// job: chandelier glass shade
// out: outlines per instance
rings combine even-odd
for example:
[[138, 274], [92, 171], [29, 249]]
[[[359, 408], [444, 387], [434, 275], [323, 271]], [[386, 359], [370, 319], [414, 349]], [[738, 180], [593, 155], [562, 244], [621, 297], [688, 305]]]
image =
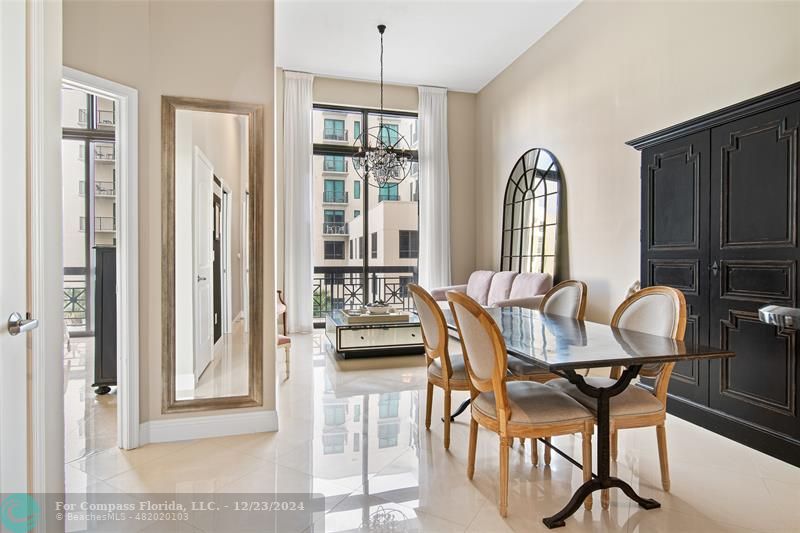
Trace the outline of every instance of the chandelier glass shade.
[[402, 182], [411, 172], [412, 156], [409, 143], [395, 128], [384, 124], [383, 87], [383, 36], [386, 26], [379, 24], [378, 29], [380, 36], [380, 110], [379, 125], [364, 130], [359, 137], [354, 140], [354, 145], [358, 150], [352, 157], [353, 166], [356, 172], [366, 183], [375, 187], [381, 188]]

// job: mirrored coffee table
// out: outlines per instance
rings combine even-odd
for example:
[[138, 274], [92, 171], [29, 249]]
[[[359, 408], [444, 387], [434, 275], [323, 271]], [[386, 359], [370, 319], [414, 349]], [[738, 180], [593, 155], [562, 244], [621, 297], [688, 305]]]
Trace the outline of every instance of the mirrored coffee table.
[[380, 316], [369, 317], [369, 322], [351, 321], [345, 313], [340, 310], [336, 310], [326, 315], [326, 335], [333, 348], [346, 359], [360, 357], [369, 357], [422, 354], [424, 350], [421, 328], [418, 318], [414, 313], [410, 313], [407, 321], [398, 322], [396, 317], [389, 315], [382, 321]]

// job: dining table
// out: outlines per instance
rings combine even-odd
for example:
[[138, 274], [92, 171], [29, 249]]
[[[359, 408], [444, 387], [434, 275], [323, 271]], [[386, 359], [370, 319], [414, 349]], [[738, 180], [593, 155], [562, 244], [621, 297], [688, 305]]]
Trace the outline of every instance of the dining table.
[[[567, 379], [586, 395], [596, 400], [597, 452], [597, 472], [574, 492], [571, 498], [559, 512], [543, 519], [543, 523], [550, 529], [565, 526], [565, 520], [578, 510], [587, 496], [597, 490], [617, 488], [647, 511], [661, 506], [655, 499], [642, 497], [625, 481], [610, 474], [610, 399], [620, 394], [628, 387], [644, 366], [693, 360], [729, 358], [734, 356], [733, 352], [699, 344], [690, 339], [682, 341], [588, 321], [546, 314], [526, 308], [506, 307], [486, 309], [497, 324], [503, 336], [508, 354]], [[619, 367], [623, 369], [616, 381], [606, 387], [591, 386], [584, 378], [585, 369]], [[457, 337], [458, 331], [451, 311], [444, 308], [445, 321], [451, 333]], [[581, 464], [545, 440], [539, 440], [580, 468]]]

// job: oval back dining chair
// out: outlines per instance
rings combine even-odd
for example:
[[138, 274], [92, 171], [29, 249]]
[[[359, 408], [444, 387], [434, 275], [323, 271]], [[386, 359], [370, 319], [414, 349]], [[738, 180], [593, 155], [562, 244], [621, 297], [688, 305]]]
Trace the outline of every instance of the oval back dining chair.
[[[566, 394], [534, 381], [507, 382], [507, 352], [505, 342], [496, 322], [478, 303], [465, 294], [451, 291], [447, 295], [459, 334], [470, 385], [471, 413], [467, 475], [470, 480], [474, 474], [478, 429], [480, 425], [498, 434], [500, 439], [499, 510], [502, 517], [507, 515], [508, 502], [509, 447], [514, 438], [542, 438], [566, 434], [583, 433], [583, 481], [591, 479], [591, 439], [594, 427], [592, 413]], [[586, 509], [591, 509], [591, 495], [584, 502]]]
[[468, 391], [469, 385], [463, 358], [460, 352], [460, 347], [457, 342], [451, 347], [449, 340], [447, 325], [441, 309], [430, 293], [418, 285], [410, 283], [407, 288], [411, 293], [420, 320], [427, 363], [427, 394], [425, 428], [430, 430], [433, 396], [433, 389], [434, 385], [443, 389], [444, 397], [444, 448], [449, 450], [450, 438], [451, 410], [451, 390]]
[[[663, 490], [669, 491], [670, 485], [665, 424], [666, 416], [666, 397], [668, 385], [675, 363], [644, 365], [639, 373], [642, 377], [655, 379], [652, 391], [636, 386], [629, 387], [621, 394], [610, 399], [610, 420], [611, 458], [617, 460], [617, 432], [621, 429], [656, 426], [656, 432]], [[634, 331], [683, 341], [686, 327], [686, 303], [682, 291], [664, 286], [654, 286], [642, 289], [625, 300], [616, 310], [611, 321], [611, 326], [624, 330]], [[557, 379], [547, 384], [566, 392], [593, 411], [597, 408], [595, 400], [585, 395], [565, 379]], [[606, 387], [612, 385], [621, 376], [621, 367], [611, 369], [610, 378], [596, 377], [586, 377], [586, 382], [595, 387]], [[608, 506], [608, 489], [602, 492], [601, 502], [604, 507]]]
[[[566, 317], [580, 320], [584, 320], [588, 289], [586, 283], [578, 280], [567, 280], [557, 284], [544, 295], [539, 306], [539, 313]], [[543, 383], [560, 377], [540, 367], [525, 362], [513, 356], [509, 356], [508, 364], [510, 373], [509, 381], [534, 381]], [[535, 439], [532, 443], [531, 456], [534, 465], [538, 464], [538, 444]], [[545, 465], [549, 465], [551, 461], [551, 448], [546, 445], [544, 459]], [[526, 445], [523, 438], [520, 445]]]

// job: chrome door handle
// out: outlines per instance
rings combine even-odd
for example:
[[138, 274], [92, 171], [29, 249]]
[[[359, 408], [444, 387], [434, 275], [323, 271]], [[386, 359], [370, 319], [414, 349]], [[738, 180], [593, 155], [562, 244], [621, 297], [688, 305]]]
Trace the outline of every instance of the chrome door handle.
[[27, 318], [23, 319], [19, 313], [14, 312], [9, 316], [8, 323], [8, 332], [13, 336], [38, 328], [39, 323], [38, 319], [31, 319], [29, 313], [27, 314]]
[[202, 277], [198, 275], [197, 278], [197, 282], [204, 281], [208, 280], [207, 279], [206, 277]]

